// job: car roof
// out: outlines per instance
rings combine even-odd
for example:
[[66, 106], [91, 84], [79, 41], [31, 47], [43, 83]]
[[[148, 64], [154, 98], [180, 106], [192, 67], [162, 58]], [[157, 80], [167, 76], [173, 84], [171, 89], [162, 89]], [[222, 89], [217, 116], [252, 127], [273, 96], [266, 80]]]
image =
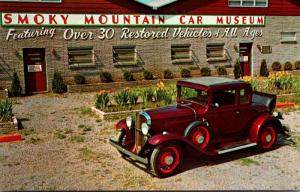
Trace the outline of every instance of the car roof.
[[185, 79], [178, 81], [178, 85], [183, 85], [194, 84], [197, 88], [198, 86], [203, 88], [205, 87], [208, 88], [212, 88], [223, 87], [229, 85], [245, 85], [249, 84], [241, 80], [234, 79], [223, 77], [216, 77], [210, 76], [208, 77], [201, 77]]

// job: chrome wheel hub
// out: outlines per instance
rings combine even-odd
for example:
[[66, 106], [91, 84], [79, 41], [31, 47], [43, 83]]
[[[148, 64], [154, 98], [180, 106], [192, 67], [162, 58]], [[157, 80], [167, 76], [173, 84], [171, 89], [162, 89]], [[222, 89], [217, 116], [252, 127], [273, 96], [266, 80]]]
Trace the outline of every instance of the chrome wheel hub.
[[204, 141], [204, 136], [199, 136], [198, 139], [197, 139], [199, 144], [202, 144]]
[[167, 158], [166, 156], [165, 163], [168, 165], [172, 165], [174, 161], [174, 158], [172, 156], [168, 156]]
[[269, 142], [272, 140], [272, 135], [270, 134], [269, 133], [266, 137], [266, 141]]

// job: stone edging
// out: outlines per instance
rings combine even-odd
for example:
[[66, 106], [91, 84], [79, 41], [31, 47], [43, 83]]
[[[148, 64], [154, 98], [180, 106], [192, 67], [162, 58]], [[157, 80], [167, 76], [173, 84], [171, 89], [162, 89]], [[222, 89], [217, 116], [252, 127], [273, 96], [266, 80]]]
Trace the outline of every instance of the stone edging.
[[14, 130], [12, 129], [18, 130], [18, 121], [16, 117], [14, 115], [12, 118], [12, 121], [8, 122], [4, 122], [2, 123], [1, 121], [0, 126], [0, 130]]
[[[126, 116], [134, 114], [140, 111], [141, 111], [141, 109], [135, 110], [120, 111], [116, 112], [104, 112], [94, 107], [91, 107], [92, 111], [99, 116], [101, 120], [106, 120], [118, 118], [120, 119], [121, 118], [125, 118]], [[146, 108], [145, 110], [147, 110]]]

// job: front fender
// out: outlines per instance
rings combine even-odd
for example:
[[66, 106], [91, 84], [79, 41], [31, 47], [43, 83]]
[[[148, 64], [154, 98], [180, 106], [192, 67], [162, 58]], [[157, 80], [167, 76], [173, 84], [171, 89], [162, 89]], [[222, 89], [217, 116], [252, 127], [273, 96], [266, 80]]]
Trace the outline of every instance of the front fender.
[[124, 119], [120, 120], [115, 126], [115, 129], [118, 130], [125, 130], [126, 134], [127, 135], [131, 137], [135, 136], [134, 135], [134, 133], [132, 133], [132, 131], [127, 127], [126, 123], [126, 119]]
[[258, 141], [258, 135], [261, 128], [267, 123], [274, 123], [276, 126], [278, 133], [282, 133], [284, 132], [282, 128], [282, 126], [279, 120], [271, 115], [266, 113], [266, 114], [261, 115], [256, 119], [251, 128], [249, 136], [250, 141], [253, 142], [257, 143]]

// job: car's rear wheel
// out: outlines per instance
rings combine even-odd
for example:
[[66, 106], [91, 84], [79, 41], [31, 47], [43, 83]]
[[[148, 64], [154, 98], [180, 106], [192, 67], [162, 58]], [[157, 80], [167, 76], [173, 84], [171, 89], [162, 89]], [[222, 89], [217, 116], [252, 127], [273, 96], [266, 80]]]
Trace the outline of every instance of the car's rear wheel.
[[198, 126], [190, 130], [187, 136], [190, 141], [196, 146], [197, 146], [198, 149], [202, 150], [206, 148], [209, 144], [210, 139], [210, 135], [209, 131], [206, 127], [202, 126]]
[[258, 147], [262, 150], [268, 150], [273, 149], [277, 142], [277, 136], [278, 138], [276, 126], [275, 128], [274, 125], [270, 124], [267, 124], [260, 130], [258, 143]]
[[117, 136], [117, 140], [118, 144], [124, 148], [125, 149], [129, 151], [134, 152], [135, 150], [135, 144], [133, 139], [127, 134], [126, 135], [126, 131], [122, 129], [122, 130], [119, 131]]
[[166, 143], [155, 148], [152, 153], [150, 161], [150, 165], [156, 176], [161, 177], [166, 177], [175, 174], [180, 168], [182, 164], [183, 156], [181, 148], [181, 146], [176, 143]]

